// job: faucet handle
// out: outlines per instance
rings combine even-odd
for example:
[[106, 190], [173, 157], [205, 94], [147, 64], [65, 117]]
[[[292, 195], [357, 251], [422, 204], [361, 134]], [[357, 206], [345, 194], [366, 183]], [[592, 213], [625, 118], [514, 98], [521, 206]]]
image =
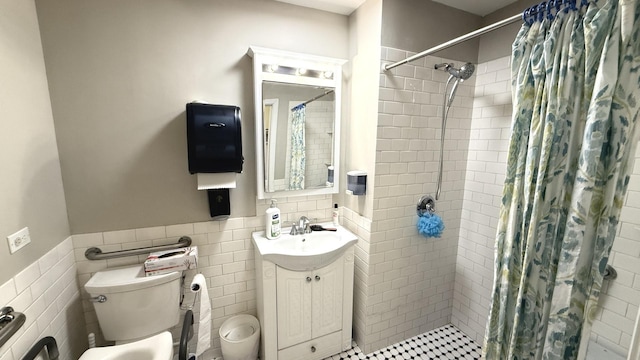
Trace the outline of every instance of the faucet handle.
[[292, 224], [291, 229], [289, 234], [292, 235], [297, 235], [299, 233], [298, 226], [296, 222], [292, 222]]

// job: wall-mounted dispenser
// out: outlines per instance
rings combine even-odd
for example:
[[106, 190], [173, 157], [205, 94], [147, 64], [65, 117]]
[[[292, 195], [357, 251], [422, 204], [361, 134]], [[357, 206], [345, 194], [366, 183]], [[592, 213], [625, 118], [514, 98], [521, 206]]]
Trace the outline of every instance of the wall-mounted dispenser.
[[349, 171], [347, 174], [347, 188], [346, 193], [350, 195], [366, 195], [366, 185], [367, 173], [364, 171]]
[[227, 218], [230, 214], [229, 189], [236, 187], [236, 174], [242, 172], [243, 162], [241, 132], [241, 112], [238, 106], [218, 105], [194, 102], [186, 104], [187, 122], [188, 168], [191, 174], [197, 174], [198, 190], [207, 190], [211, 217], [221, 220]]
[[190, 103], [186, 105], [187, 117], [188, 159], [190, 173], [215, 173], [232, 172], [241, 173], [243, 164], [241, 133], [241, 115], [240, 108], [236, 106], [216, 105], [197, 103]]

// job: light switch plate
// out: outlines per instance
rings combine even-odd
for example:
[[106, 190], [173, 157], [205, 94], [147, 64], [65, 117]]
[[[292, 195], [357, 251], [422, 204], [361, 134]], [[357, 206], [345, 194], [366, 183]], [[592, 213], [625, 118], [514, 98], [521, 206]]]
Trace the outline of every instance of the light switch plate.
[[7, 237], [8, 242], [11, 255], [17, 251], [31, 242], [29, 231], [28, 227], [26, 227]]

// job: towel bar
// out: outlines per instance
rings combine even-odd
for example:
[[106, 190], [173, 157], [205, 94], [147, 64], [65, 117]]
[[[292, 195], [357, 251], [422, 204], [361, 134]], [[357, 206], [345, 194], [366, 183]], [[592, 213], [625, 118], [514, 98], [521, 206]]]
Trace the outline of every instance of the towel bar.
[[101, 249], [96, 247], [91, 247], [85, 251], [85, 257], [89, 260], [100, 260], [146, 254], [155, 251], [171, 250], [190, 246], [192, 242], [191, 238], [187, 236], [183, 236], [179, 238], [178, 243], [173, 244], [161, 245], [139, 248], [107, 252], [103, 253]]

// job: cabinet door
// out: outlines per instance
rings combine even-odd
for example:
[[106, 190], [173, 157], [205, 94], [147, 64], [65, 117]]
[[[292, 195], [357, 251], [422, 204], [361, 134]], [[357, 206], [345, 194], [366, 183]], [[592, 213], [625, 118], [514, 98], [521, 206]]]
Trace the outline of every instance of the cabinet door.
[[341, 259], [329, 265], [313, 272], [312, 305], [312, 337], [315, 338], [340, 330], [342, 327], [344, 268], [343, 260]]
[[311, 339], [312, 334], [311, 325], [311, 301], [313, 281], [309, 272], [292, 271], [279, 267], [277, 269], [277, 297], [276, 301], [277, 305], [278, 335], [278, 349], [282, 349]]

